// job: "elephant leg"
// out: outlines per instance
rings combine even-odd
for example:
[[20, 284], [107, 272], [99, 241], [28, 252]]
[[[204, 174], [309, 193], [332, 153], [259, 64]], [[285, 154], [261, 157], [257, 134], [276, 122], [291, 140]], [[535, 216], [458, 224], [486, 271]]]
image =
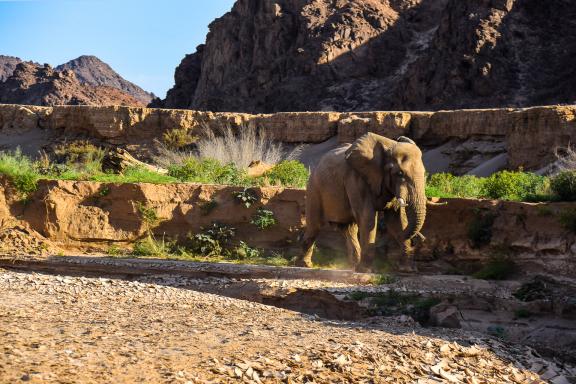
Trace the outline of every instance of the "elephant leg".
[[305, 267], [310, 268], [313, 266], [312, 259], [316, 237], [318, 236], [319, 230], [315, 227], [307, 226], [302, 242], [302, 251], [301, 255], [297, 259], [295, 265], [299, 267]]
[[360, 244], [358, 238], [358, 226], [356, 223], [352, 223], [343, 230], [346, 241], [347, 251], [347, 255], [352, 269], [356, 269], [356, 268], [360, 262], [361, 256], [360, 252], [361, 252]]
[[377, 212], [372, 208], [366, 207], [360, 217], [359, 224], [359, 236], [361, 251], [361, 260], [356, 269], [359, 272], [367, 272], [371, 270], [375, 255], [377, 227]]

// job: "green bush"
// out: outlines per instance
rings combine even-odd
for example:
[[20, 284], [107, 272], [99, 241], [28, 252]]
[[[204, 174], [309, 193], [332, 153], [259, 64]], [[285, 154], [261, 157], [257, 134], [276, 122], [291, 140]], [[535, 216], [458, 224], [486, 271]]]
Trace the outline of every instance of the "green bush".
[[209, 257], [221, 256], [225, 245], [230, 242], [235, 235], [235, 229], [219, 223], [213, 223], [210, 227], [204, 228], [201, 234], [187, 235], [191, 243], [191, 249], [194, 253]]
[[261, 251], [255, 248], [250, 247], [248, 244], [243, 241], [240, 241], [239, 245], [232, 250], [231, 255], [234, 259], [244, 260], [248, 260], [252, 259], [252, 260], [256, 259], [261, 258]]
[[276, 224], [276, 220], [272, 211], [261, 208], [259, 208], [257, 212], [252, 219], [251, 223], [255, 225], [261, 229], [266, 229]]
[[9, 177], [18, 191], [24, 194], [28, 194], [34, 192], [37, 187], [37, 183], [40, 177], [40, 175], [33, 163], [29, 158], [22, 154], [18, 148], [15, 152], [0, 152], [0, 174], [4, 174]]
[[547, 178], [533, 173], [509, 171], [500, 171], [485, 179], [482, 190], [482, 195], [489, 198], [496, 199], [519, 201], [531, 201], [536, 200], [541, 196], [547, 194]]
[[258, 201], [258, 198], [255, 192], [247, 188], [245, 188], [241, 191], [237, 191], [232, 193], [232, 194], [239, 203], [243, 204], [246, 208], [250, 208], [254, 203]]
[[267, 177], [271, 185], [277, 185], [289, 187], [305, 188], [310, 174], [307, 168], [301, 162], [294, 160], [286, 160], [288, 161], [283, 161], [274, 166], [273, 168], [266, 172], [264, 176]]
[[563, 171], [551, 178], [550, 182], [552, 191], [563, 201], [576, 201], [576, 170], [572, 170], [568, 171]]
[[492, 229], [496, 216], [493, 212], [485, 212], [481, 210], [476, 210], [474, 219], [470, 223], [468, 229], [468, 236], [472, 243], [472, 248], [480, 248], [490, 243], [492, 236]]
[[207, 159], [199, 160], [195, 158], [188, 158], [183, 165], [177, 165], [169, 167], [169, 176], [173, 177], [181, 181], [214, 184], [245, 185], [251, 184], [245, 171], [238, 169], [235, 165], [231, 164], [223, 165], [217, 161], [212, 159]]
[[515, 263], [507, 257], [494, 257], [480, 270], [472, 275], [477, 279], [490, 280], [504, 280], [508, 278], [513, 275], [517, 268]]
[[427, 196], [442, 197], [476, 198], [480, 196], [483, 187], [484, 179], [468, 175], [459, 177], [446, 173], [438, 173], [429, 177], [427, 184]]

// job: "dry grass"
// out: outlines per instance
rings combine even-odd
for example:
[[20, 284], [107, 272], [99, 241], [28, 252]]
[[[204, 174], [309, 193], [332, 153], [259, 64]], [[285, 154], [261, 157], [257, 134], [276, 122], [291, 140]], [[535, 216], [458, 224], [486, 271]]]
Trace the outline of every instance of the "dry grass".
[[301, 151], [301, 146], [289, 151], [282, 143], [276, 142], [269, 138], [266, 133], [253, 127], [244, 126], [234, 129], [229, 125], [216, 132], [209, 127], [205, 127], [204, 132], [196, 143], [196, 150], [193, 152], [177, 151], [157, 141], [158, 155], [153, 159], [159, 166], [167, 168], [171, 165], [181, 165], [192, 156], [201, 159], [212, 159], [217, 161], [221, 164], [233, 164], [240, 169], [246, 169], [254, 161], [259, 160], [267, 164], [275, 165], [285, 160], [295, 159]]
[[555, 155], [558, 160], [554, 163], [557, 172], [569, 170], [576, 170], [576, 151], [569, 144], [567, 147], [562, 149], [558, 148], [555, 149]]

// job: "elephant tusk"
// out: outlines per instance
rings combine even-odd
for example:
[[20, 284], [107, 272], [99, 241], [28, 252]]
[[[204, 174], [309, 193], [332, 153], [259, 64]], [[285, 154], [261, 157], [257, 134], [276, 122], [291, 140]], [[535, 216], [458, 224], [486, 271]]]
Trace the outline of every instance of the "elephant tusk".
[[420, 238], [421, 241], [426, 241], [426, 237], [422, 234], [419, 232], [415, 235]]
[[437, 202], [433, 202], [429, 200], [427, 202], [428, 207], [429, 206], [443, 206], [448, 205], [448, 202], [439, 203]]
[[408, 205], [405, 201], [404, 199], [400, 198], [397, 199], [397, 200], [399, 207], [407, 207]]

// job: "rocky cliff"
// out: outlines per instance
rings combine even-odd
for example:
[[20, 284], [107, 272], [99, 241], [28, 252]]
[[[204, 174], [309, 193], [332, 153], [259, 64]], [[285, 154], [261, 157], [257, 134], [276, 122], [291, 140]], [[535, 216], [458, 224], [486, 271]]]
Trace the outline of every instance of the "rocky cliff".
[[[426, 151], [424, 159], [429, 172], [448, 171], [459, 174], [471, 171], [474, 165], [465, 165], [469, 161], [483, 156], [483, 161], [498, 157], [502, 161], [501, 168], [537, 170], [556, 160], [555, 151], [576, 142], [576, 106], [555, 106], [514, 109], [461, 110], [432, 112], [363, 112], [351, 113], [329, 112], [303, 112], [268, 114], [218, 113], [195, 111], [124, 107], [55, 106], [45, 107], [14, 105], [0, 105], [0, 149], [14, 149], [18, 147], [33, 155], [55, 141], [61, 141], [72, 136], [95, 140], [102, 144], [129, 147], [130, 152], [147, 154], [154, 146], [154, 139], [161, 139], [164, 132], [178, 128], [198, 134], [207, 129], [217, 130], [227, 125], [237, 130], [250, 126], [264, 131], [270, 139], [290, 144], [317, 144], [326, 142], [335, 144], [350, 142], [368, 131], [394, 138], [403, 135], [413, 138]], [[428, 154], [447, 163], [440, 167], [427, 159]]]
[[90, 56], [84, 55], [58, 66], [54, 69], [58, 71], [70, 70], [74, 72], [81, 83], [97, 86], [106, 86], [118, 89], [132, 96], [145, 106], [153, 99], [154, 95], [145, 91], [141, 88], [133, 83], [124, 79], [108, 65], [95, 56]]
[[136, 85], [124, 79], [107, 64], [94, 56], [83, 56], [53, 68], [32, 62], [23, 62], [20, 58], [0, 55], [0, 94], [5, 95], [0, 99], [0, 103], [16, 103], [42, 105], [68, 104], [73, 105], [123, 105], [140, 106], [147, 105], [153, 99], [154, 95], [145, 91]]
[[131, 96], [115, 88], [107, 86], [93, 86], [80, 82], [73, 71], [68, 70], [56, 71], [48, 65], [41, 66], [31, 63], [23, 62], [16, 65], [14, 72], [0, 86], [0, 103], [11, 104], [22, 104], [46, 106], [51, 105], [126, 105], [137, 106], [143, 104]]
[[576, 92], [576, 3], [570, 0], [367, 0], [336, 1], [311, 0], [238, 0], [230, 12], [212, 23], [205, 43], [193, 54], [186, 56], [176, 71], [174, 87], [163, 102], [155, 102], [156, 106], [222, 111], [262, 112], [324, 110], [351, 111], [384, 110], [423, 110], [536, 105], [575, 102]]

